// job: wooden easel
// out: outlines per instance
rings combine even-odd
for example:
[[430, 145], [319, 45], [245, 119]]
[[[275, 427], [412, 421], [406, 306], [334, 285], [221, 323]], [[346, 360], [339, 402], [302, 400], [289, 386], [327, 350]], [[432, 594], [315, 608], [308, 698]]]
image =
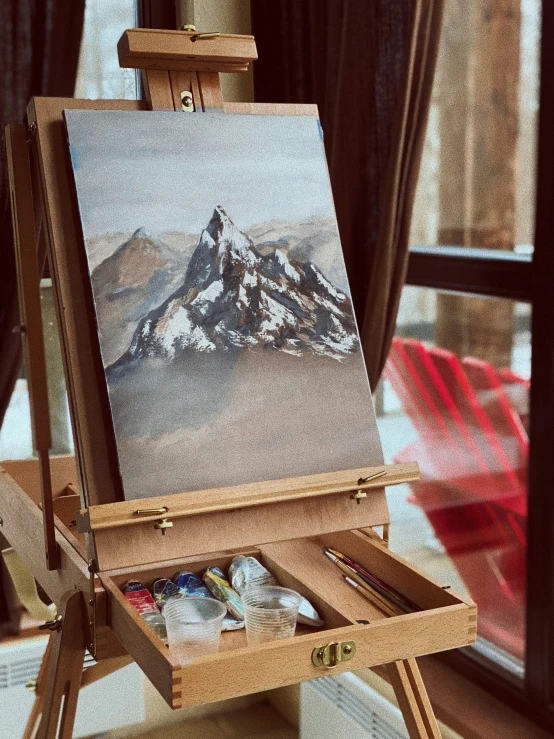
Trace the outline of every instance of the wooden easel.
[[[37, 300], [40, 270], [36, 246], [47, 215], [42, 210], [35, 220], [36, 204], [44, 199], [37, 161], [37, 143], [31, 140], [32, 166], [29, 162], [27, 132], [24, 127], [9, 126], [7, 140], [18, 263], [23, 341], [32, 408], [35, 447], [39, 452], [39, 466], [14, 462], [0, 473], [0, 511], [3, 515], [5, 534], [60, 609], [56, 620], [44, 626], [53, 631], [38, 678], [35, 704], [23, 739], [71, 739], [80, 688], [132, 661], [125, 648], [127, 627], [132, 627], [131, 641], [138, 640], [145, 662], [152, 661], [157, 676], [165, 665], [142, 619], [127, 610], [119, 589], [98, 572], [111, 568], [99, 566], [100, 538], [129, 525], [132, 504], [118, 504], [117, 513], [102, 517], [103, 506], [90, 506], [79, 515], [80, 502], [75, 487], [67, 482], [76, 474], [69, 461], [48, 459], [50, 440], [42, 330]], [[141, 68], [148, 109], [152, 110], [285, 113], [279, 105], [251, 105], [224, 105], [218, 72], [246, 71], [249, 62], [257, 57], [253, 38], [199, 34], [192, 30], [181, 32], [136, 30], [126, 32], [118, 45], [121, 66]], [[440, 734], [415, 658], [398, 659], [397, 637], [389, 634], [381, 621], [383, 638], [391, 639], [386, 654], [397, 655], [388, 663], [374, 669], [393, 684], [411, 739], [440, 739]], [[239, 506], [247, 511], [265, 495], [267, 505], [278, 500], [290, 505], [315, 495], [322, 504], [342, 492], [352, 492], [348, 479], [336, 474], [315, 476], [313, 481], [273, 487], [271, 495], [244, 486], [226, 505], [230, 511]], [[427, 597], [450, 630], [458, 628], [464, 633], [458, 639], [438, 637], [441, 628], [429, 626], [429, 639], [424, 641], [416, 629], [413, 640], [426, 644], [417, 653], [434, 651], [472, 642], [475, 635], [475, 609], [472, 603], [446, 593], [433, 584]], [[187, 498], [173, 495], [171, 503], [180, 522], [193, 502], [204, 515], [225, 514], [226, 508], [189, 493]], [[390, 560], [390, 573], [397, 572], [399, 561], [372, 530], [352, 536], [353, 546], [368, 540], [376, 558]], [[415, 465], [386, 466], [386, 485], [412, 480], [419, 476]], [[170, 671], [168, 702], [179, 705], [181, 679]], [[382, 479], [371, 479], [355, 493], [361, 497], [383, 485]], [[84, 538], [71, 527], [75, 515], [87, 532], [89, 551], [85, 552]], [[83, 674], [83, 661], [86, 648], [99, 660]], [[45, 559], [35, 549], [40, 525], [44, 531]], [[405, 566], [407, 579], [422, 584], [425, 579], [413, 568]], [[108, 622], [108, 600], [119, 607]], [[153, 510], [144, 523], [155, 523], [160, 514]], [[387, 514], [380, 511], [375, 518], [388, 527]], [[40, 479], [41, 501], [28, 490], [37, 488]], [[164, 674], [158, 680], [165, 686]]]

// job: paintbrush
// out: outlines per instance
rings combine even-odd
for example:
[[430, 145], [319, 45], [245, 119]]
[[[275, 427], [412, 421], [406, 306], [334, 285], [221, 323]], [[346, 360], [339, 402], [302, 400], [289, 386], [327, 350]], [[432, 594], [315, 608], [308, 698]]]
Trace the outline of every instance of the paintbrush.
[[325, 552], [326, 556], [344, 573], [342, 577], [347, 577], [358, 585], [358, 586], [371, 592], [375, 601], [382, 609], [386, 609], [388, 607], [390, 602], [387, 595], [383, 595], [376, 590], [373, 585], [367, 584], [352, 568], [341, 561], [336, 557], [328, 552]]
[[335, 558], [352, 569], [355, 572], [372, 588], [376, 590], [386, 598], [390, 600], [397, 606], [406, 612], [417, 611], [421, 610], [417, 605], [389, 585], [370, 573], [358, 563], [340, 552], [329, 547], [325, 547], [324, 551], [328, 557], [335, 561], [333, 558]]
[[375, 606], [388, 616], [402, 615], [403, 611], [389, 603], [384, 602], [384, 599], [378, 597], [376, 593], [368, 588], [363, 586], [356, 582], [349, 575], [343, 575], [344, 580]]

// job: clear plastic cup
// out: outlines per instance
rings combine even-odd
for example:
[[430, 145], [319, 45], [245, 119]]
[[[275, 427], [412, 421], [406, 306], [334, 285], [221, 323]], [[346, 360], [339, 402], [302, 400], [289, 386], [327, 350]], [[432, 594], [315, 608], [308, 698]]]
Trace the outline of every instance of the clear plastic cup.
[[286, 638], [294, 636], [301, 598], [299, 594], [289, 589], [276, 586], [253, 586], [246, 589], [241, 595], [245, 616], [246, 637], [248, 645], [254, 645], [262, 642]]
[[163, 612], [166, 624], [168, 643], [172, 657], [182, 664], [186, 664], [198, 658], [218, 651], [223, 619], [227, 612], [225, 605], [219, 601], [208, 597], [191, 597], [171, 599], [165, 606]]

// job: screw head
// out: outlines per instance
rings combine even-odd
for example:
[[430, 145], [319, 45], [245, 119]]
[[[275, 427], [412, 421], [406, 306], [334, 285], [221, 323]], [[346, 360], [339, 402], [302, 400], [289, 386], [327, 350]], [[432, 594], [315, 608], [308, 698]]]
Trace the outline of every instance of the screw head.
[[349, 645], [345, 645], [343, 648], [343, 653], [346, 654], [350, 654], [352, 651], [352, 647]]

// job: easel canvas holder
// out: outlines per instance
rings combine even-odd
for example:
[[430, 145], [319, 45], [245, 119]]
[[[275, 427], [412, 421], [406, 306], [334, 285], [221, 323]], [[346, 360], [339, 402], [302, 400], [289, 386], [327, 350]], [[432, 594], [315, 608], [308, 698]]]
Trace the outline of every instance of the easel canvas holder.
[[[128, 30], [119, 43], [121, 65], [143, 68], [147, 101], [96, 101], [36, 97], [29, 106], [29, 127], [9, 126], [8, 144], [27, 375], [31, 392], [35, 444], [41, 461], [5, 462], [0, 474], [0, 528], [60, 610], [49, 676], [39, 737], [50, 737], [64, 695], [66, 704], [62, 737], [70, 736], [85, 647], [104, 665], [120, 666], [130, 654], [173, 708], [221, 700], [322, 676], [328, 668], [340, 671], [393, 663], [389, 677], [396, 689], [412, 737], [439, 736], [413, 657], [469, 644], [476, 638], [475, 604], [451, 592], [390, 552], [373, 527], [383, 527], [386, 538], [389, 522], [384, 486], [418, 479], [417, 464], [390, 465], [130, 501], [119, 500], [106, 404], [89, 390], [103, 385], [102, 369], [93, 336], [90, 299], [79, 287], [84, 267], [75, 256], [81, 239], [65, 142], [62, 111], [67, 108], [139, 110], [150, 109], [314, 115], [314, 106], [223, 103], [218, 72], [243, 71], [256, 55], [252, 36], [206, 36], [180, 32]], [[233, 555], [242, 552], [258, 557], [284, 585], [298, 590], [312, 601], [326, 622], [322, 630], [300, 627], [295, 638], [248, 648], [243, 631], [224, 633], [219, 653], [184, 666], [176, 664], [169, 651], [124, 597], [121, 586], [132, 577], [148, 582], [184, 569], [201, 572], [209, 563], [227, 567]], [[41, 328], [36, 305], [39, 283], [37, 248], [45, 238], [55, 292], [76, 443], [76, 458], [48, 458], [49, 434]], [[321, 551], [327, 545], [345, 552], [420, 606], [419, 612], [389, 618], [350, 588]], [[69, 683], [61, 678], [68, 671], [75, 676]], [[36, 544], [44, 540], [46, 556]], [[356, 648], [341, 651], [347, 641]]]

